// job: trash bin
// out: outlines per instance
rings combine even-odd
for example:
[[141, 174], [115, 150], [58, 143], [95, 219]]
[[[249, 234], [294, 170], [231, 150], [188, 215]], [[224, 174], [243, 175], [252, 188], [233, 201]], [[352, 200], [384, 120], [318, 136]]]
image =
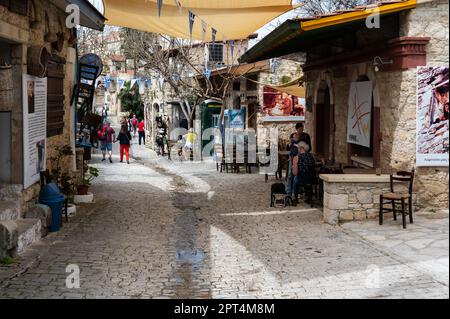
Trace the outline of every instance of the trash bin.
[[62, 209], [65, 200], [65, 196], [61, 192], [57, 185], [54, 183], [50, 183], [45, 185], [40, 194], [39, 201], [42, 204], [46, 205], [50, 207], [52, 211], [52, 217], [51, 221], [50, 232], [55, 232], [59, 231], [61, 223]]

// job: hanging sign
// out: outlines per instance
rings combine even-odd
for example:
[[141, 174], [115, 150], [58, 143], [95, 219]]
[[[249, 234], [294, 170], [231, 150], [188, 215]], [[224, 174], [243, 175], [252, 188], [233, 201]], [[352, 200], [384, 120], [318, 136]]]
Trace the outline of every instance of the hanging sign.
[[371, 81], [365, 81], [363, 82], [353, 82], [351, 85], [349, 99], [347, 138], [347, 143], [355, 144], [370, 148], [371, 142], [371, 127], [372, 103], [373, 85]]
[[418, 67], [417, 74], [417, 144], [416, 156], [417, 166], [430, 167], [449, 166], [449, 70], [448, 66], [438, 66], [434, 67]]
[[24, 74], [22, 78], [23, 84], [23, 134], [24, 176], [24, 188], [26, 189], [35, 183], [40, 181], [40, 172], [46, 171], [46, 147], [47, 125], [47, 78], [39, 78]]

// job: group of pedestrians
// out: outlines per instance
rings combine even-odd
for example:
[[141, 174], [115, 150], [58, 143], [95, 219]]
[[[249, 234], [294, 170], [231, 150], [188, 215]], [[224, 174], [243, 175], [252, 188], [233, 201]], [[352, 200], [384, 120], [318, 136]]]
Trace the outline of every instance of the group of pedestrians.
[[138, 135], [139, 141], [139, 145], [142, 145], [142, 142], [145, 146], [145, 124], [143, 119], [138, 120], [137, 116], [135, 114], [130, 117], [130, 118], [128, 122], [128, 130], [133, 132], [133, 137], [137, 137], [135, 136]]
[[[106, 161], [106, 156], [108, 155], [109, 162], [113, 163], [112, 157], [113, 149], [113, 144], [119, 142], [120, 146], [120, 162], [123, 163], [125, 158], [127, 163], [130, 164], [130, 152], [133, 137], [136, 137], [137, 132], [139, 136], [139, 145], [145, 144], [145, 125], [143, 120], [138, 121], [136, 115], [133, 115], [129, 120], [125, 119], [121, 124], [121, 128], [117, 137], [115, 131], [110, 122], [106, 121], [102, 128], [98, 132], [98, 138], [101, 143], [101, 149], [103, 157], [101, 161]], [[132, 138], [131, 132], [133, 132], [133, 136]]]
[[304, 132], [304, 126], [301, 122], [296, 125], [296, 132], [292, 133], [290, 137], [290, 142], [287, 147], [289, 152], [289, 157], [288, 180], [286, 190], [287, 195], [292, 198], [296, 198], [300, 188], [310, 184], [314, 180], [315, 160], [312, 151], [311, 140], [310, 135]]

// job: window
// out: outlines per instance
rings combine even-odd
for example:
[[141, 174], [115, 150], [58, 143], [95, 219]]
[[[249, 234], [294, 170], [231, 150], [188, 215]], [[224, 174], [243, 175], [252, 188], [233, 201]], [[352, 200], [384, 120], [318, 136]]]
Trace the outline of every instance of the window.
[[259, 88], [257, 88], [257, 83], [256, 83], [258, 79], [257, 75], [250, 75], [247, 80], [246, 83], [247, 91], [255, 91]]
[[[353, 162], [359, 166], [361, 165], [364, 167], [373, 167], [374, 147], [374, 127], [375, 123], [374, 121], [375, 117], [374, 116], [375, 112], [374, 107], [374, 100], [372, 95], [371, 123], [371, 143], [369, 148], [360, 145], [354, 144], [349, 144], [350, 150], [350, 158]], [[361, 76], [357, 80], [358, 82], [369, 81], [371, 80], [366, 76]]]
[[236, 81], [234, 82], [233, 83], [233, 91], [240, 91], [241, 89], [241, 83], [240, 81]]
[[223, 62], [224, 58], [223, 51], [223, 45], [221, 44], [215, 44], [214, 47], [211, 43], [209, 46], [209, 61], [212, 62], [220, 63]]

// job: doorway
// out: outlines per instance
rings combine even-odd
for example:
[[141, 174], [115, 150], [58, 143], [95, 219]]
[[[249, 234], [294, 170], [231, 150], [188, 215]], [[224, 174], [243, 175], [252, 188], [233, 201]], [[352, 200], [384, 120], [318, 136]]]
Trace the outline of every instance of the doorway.
[[0, 140], [0, 183], [8, 184], [11, 183], [11, 136], [11, 112], [0, 112], [0, 136], [3, 136]]
[[326, 82], [322, 82], [319, 87], [317, 99], [316, 110], [316, 135], [315, 152], [319, 158], [322, 158], [326, 160], [330, 159], [331, 126], [331, 108], [330, 91], [328, 86]]

